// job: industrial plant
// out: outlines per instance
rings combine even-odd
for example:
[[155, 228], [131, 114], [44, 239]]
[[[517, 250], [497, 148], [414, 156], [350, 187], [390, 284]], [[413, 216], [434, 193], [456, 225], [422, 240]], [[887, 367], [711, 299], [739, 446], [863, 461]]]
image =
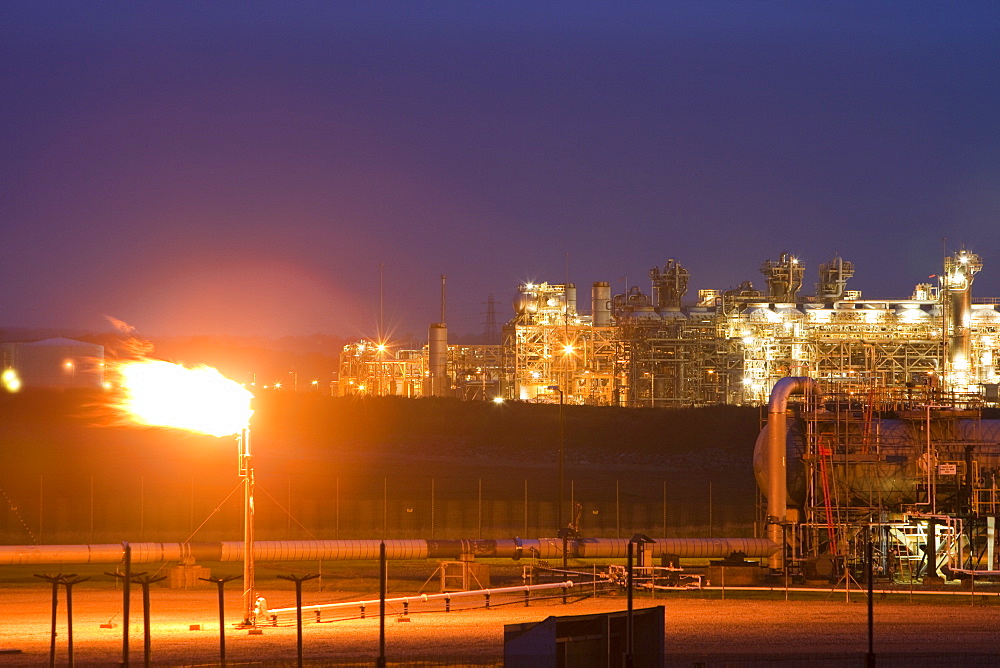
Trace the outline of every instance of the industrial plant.
[[580, 309], [575, 284], [526, 283], [517, 287], [513, 317], [502, 326], [497, 342], [449, 347], [445, 319], [430, 326], [427, 345], [420, 349], [400, 349], [388, 341], [359, 341], [346, 345], [341, 355], [337, 395], [449, 396], [470, 399], [501, 399], [635, 407], [680, 407], [718, 404], [763, 405], [776, 381], [786, 376], [805, 376], [829, 383], [886, 387], [926, 387], [980, 395], [985, 402], [997, 403], [1000, 314], [996, 299], [972, 299], [973, 280], [983, 266], [979, 256], [963, 249], [946, 258], [936, 283], [918, 283], [909, 297], [869, 299], [846, 287], [855, 270], [852, 263], [837, 257], [821, 265], [814, 295], [801, 295], [806, 269], [796, 256], [786, 253], [760, 266], [767, 288], [758, 290], [748, 281], [731, 290], [700, 289], [695, 301], [687, 301], [690, 273], [674, 258], [650, 270], [650, 295], [634, 285], [623, 294], [612, 295], [609, 282], [594, 282], [587, 314]]
[[731, 290], [702, 289], [693, 303], [686, 302], [690, 273], [674, 258], [650, 270], [651, 292], [647, 295], [638, 285], [614, 296], [607, 281], [592, 284], [589, 315], [580, 311], [574, 283], [519, 285], [513, 312], [497, 345], [448, 346], [445, 322], [432, 324], [427, 348], [395, 352], [383, 342], [359, 342], [346, 347], [341, 357], [340, 394], [420, 395], [633, 407], [681, 407], [720, 404], [768, 406], [768, 421], [758, 440], [753, 466], [766, 502], [760, 517], [776, 550], [769, 558], [770, 569], [821, 579], [849, 573], [868, 543], [874, 543], [881, 574], [933, 582], [945, 575], [1000, 574], [996, 519], [1000, 514], [1000, 421], [983, 419], [983, 409], [998, 404], [1000, 320], [996, 299], [973, 299], [972, 285], [983, 264], [979, 256], [963, 248], [945, 259], [936, 283], [920, 283], [907, 298], [869, 299], [846, 287], [855, 267], [838, 256], [821, 265], [814, 295], [802, 295], [806, 267], [789, 252], [763, 263], [764, 291], [747, 282]]

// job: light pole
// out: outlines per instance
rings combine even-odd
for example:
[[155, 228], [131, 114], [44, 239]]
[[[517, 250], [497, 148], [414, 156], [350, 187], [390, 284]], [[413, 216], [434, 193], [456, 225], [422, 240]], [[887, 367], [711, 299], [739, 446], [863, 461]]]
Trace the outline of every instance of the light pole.
[[557, 509], [557, 531], [562, 528], [562, 524], [564, 519], [563, 512], [564, 484], [564, 424], [563, 417], [564, 393], [558, 385], [547, 386], [547, 390], [559, 392], [559, 444], [558, 463], [559, 491]]

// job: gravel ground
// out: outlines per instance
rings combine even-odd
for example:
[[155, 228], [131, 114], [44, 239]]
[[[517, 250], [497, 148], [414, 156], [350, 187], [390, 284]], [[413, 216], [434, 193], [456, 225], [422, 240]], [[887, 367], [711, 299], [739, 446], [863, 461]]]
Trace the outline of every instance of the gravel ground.
[[[867, 608], [861, 597], [850, 603], [840, 600], [821, 601], [697, 600], [669, 597], [636, 599], [636, 607], [665, 604], [667, 665], [775, 665], [753, 662], [754, 658], [782, 659], [780, 665], [857, 665], [867, 648]], [[549, 616], [624, 610], [624, 596], [573, 601], [563, 606], [558, 598], [533, 602], [529, 608], [517, 603], [482, 609], [443, 610], [439, 604], [412, 606], [407, 621], [400, 621], [401, 608], [394, 609], [386, 624], [386, 650], [390, 663], [407, 666], [421, 660], [482, 665], [502, 663], [504, 624], [539, 621]], [[972, 665], [972, 654], [990, 652], [1000, 618], [1000, 605], [977, 606], [931, 602], [878, 602], [875, 607], [876, 653], [886, 657], [878, 665]], [[184, 591], [154, 588], [151, 592], [151, 644], [155, 665], [210, 665], [219, 663], [219, 627], [215, 590]], [[51, 588], [41, 587], [0, 589], [0, 651], [20, 650], [20, 654], [0, 653], [0, 665], [43, 665], [48, 663], [51, 615]], [[79, 585], [74, 588], [74, 644], [76, 665], [115, 665], [122, 658], [121, 593]], [[358, 618], [356, 609], [339, 613], [340, 619], [316, 623], [307, 615], [303, 642], [305, 662], [317, 665], [355, 661], [372, 666], [378, 651], [378, 606], [368, 606], [366, 619]], [[257, 636], [230, 626], [226, 631], [227, 660], [231, 664], [295, 665], [296, 631], [293, 614]], [[132, 604], [130, 659], [137, 665], [143, 661], [142, 594], [136, 589]], [[57, 631], [57, 662], [65, 664], [68, 658], [65, 595], [61, 589]], [[357, 593], [311, 592], [304, 605], [358, 599]], [[227, 624], [239, 619], [242, 602], [237, 591], [226, 594]], [[286, 591], [263, 591], [272, 608], [294, 604], [294, 595]], [[852, 657], [849, 662], [838, 662], [835, 657]], [[99, 628], [110, 620], [115, 628]], [[933, 660], [931, 654], [953, 659]], [[889, 654], [901, 657], [889, 662]]]

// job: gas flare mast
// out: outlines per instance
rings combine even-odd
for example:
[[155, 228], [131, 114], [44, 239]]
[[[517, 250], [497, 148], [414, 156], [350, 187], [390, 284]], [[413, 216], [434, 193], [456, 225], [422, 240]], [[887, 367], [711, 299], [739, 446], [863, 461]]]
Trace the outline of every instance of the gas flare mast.
[[928, 387], [983, 395], [987, 402], [996, 402], [1000, 351], [1000, 317], [995, 300], [973, 300], [972, 283], [983, 265], [978, 255], [963, 249], [946, 258], [936, 284], [919, 283], [907, 299], [867, 299], [846, 287], [855, 270], [853, 264], [837, 256], [820, 266], [814, 295], [801, 296], [806, 268], [795, 255], [784, 253], [760, 266], [767, 287], [759, 291], [748, 281], [730, 290], [703, 289], [685, 303], [691, 275], [675, 258], [650, 270], [651, 294], [636, 286], [614, 296], [608, 282], [592, 283], [589, 314], [578, 308], [576, 284], [525, 283], [517, 288], [513, 317], [503, 326], [500, 346], [449, 346], [435, 330], [432, 342], [438, 351], [447, 350], [446, 379], [431, 392], [427, 379], [442, 372], [431, 374], [428, 349], [404, 351], [396, 355], [363, 342], [344, 348], [339, 385], [341, 394], [361, 392], [415, 396], [431, 394], [485, 399], [493, 397], [534, 401], [559, 401], [552, 387], [559, 387], [566, 403], [658, 407], [766, 403], [772, 386], [782, 377], [801, 376], [836, 383]]

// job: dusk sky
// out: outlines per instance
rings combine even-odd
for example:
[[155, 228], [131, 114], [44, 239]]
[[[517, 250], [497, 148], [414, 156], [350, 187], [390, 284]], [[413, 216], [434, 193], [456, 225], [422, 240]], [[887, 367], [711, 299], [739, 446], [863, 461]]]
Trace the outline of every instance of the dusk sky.
[[856, 265], [849, 287], [871, 298], [903, 298], [940, 268], [944, 237], [949, 251], [965, 246], [984, 258], [974, 296], [1000, 298], [1000, 2], [498, 2], [6, 2], [0, 3], [0, 163], [0, 327], [67, 327], [106, 331], [105, 314], [127, 321], [145, 335], [212, 334], [373, 336], [379, 316], [379, 264], [384, 264], [384, 321], [395, 333], [421, 336], [440, 315], [440, 273], [448, 276], [447, 322], [455, 334], [481, 333], [489, 295], [496, 298], [498, 323], [508, 319], [518, 283], [575, 281], [585, 311], [592, 281], [609, 280], [615, 294], [636, 283], [649, 293], [648, 270], [674, 257], [691, 271], [690, 299], [699, 288], [728, 289], [747, 279], [762, 289], [761, 262], [792, 251], [807, 265], [805, 293], [811, 295], [818, 265], [837, 253]]

